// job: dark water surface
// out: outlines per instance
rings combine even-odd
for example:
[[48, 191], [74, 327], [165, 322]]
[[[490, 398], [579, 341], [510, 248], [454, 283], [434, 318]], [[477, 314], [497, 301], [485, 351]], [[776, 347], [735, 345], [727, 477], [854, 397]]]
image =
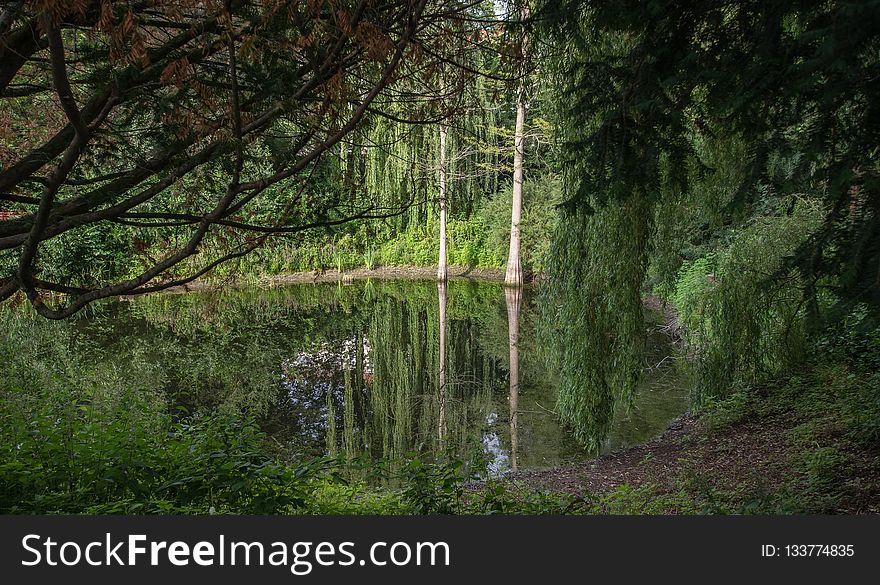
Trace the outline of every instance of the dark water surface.
[[[536, 299], [530, 288], [517, 292], [491, 282], [453, 281], [441, 288], [434, 282], [357, 281], [352, 284], [307, 284], [179, 295], [159, 295], [110, 304], [97, 315], [79, 320], [77, 327], [81, 341], [121, 360], [138, 359], [154, 363], [172, 403], [182, 412], [243, 407], [255, 414], [280, 448], [297, 456], [331, 454], [365, 461], [396, 460], [416, 450], [429, 458], [447, 449], [462, 460], [477, 461], [490, 473], [545, 468], [591, 458], [560, 425], [555, 414], [557, 376], [538, 341]], [[645, 378], [630, 404], [616, 404], [610, 432], [602, 443], [603, 453], [642, 443], [660, 434], [672, 419], [687, 409], [687, 394], [676, 375], [662, 335], [650, 336]]]

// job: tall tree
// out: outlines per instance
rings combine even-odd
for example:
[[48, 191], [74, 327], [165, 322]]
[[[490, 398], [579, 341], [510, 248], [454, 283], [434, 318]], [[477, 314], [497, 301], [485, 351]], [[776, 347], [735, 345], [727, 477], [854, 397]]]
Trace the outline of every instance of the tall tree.
[[[752, 238], [718, 279], [711, 275], [706, 315], [712, 315], [711, 334], [695, 345], [699, 387], [720, 394], [755, 379], [755, 374], [789, 366], [803, 354], [800, 331], [834, 322], [862, 303], [880, 315], [880, 102], [880, 12], [877, 1], [857, 2], [807, 0], [785, 3], [756, 0], [671, 2], [666, 0], [611, 2], [566, 0], [540, 3], [544, 40], [555, 46], [554, 55], [546, 62], [556, 94], [558, 139], [564, 162], [566, 199], [550, 270], [555, 338], [567, 362], [560, 394], [560, 413], [589, 439], [584, 423], [608, 408], [610, 397], [631, 387], [638, 374], [643, 309], [641, 299], [657, 212], [685, 198], [694, 207], [712, 203], [713, 193], [694, 188], [714, 174], [729, 190], [714, 221], [699, 224], [682, 251], [716, 237], [732, 239], [731, 228]], [[804, 216], [797, 201], [809, 198], [822, 211], [818, 226], [785, 222]], [[772, 218], [774, 228], [796, 225], [809, 234], [791, 251], [785, 244], [793, 229], [763, 229]], [[713, 143], [741, 144], [735, 157], [706, 156]], [[717, 169], [725, 157], [732, 171], [726, 177]], [[783, 313], [793, 319], [777, 328]]]
[[859, 2], [806, 0], [792, 3], [763, 2], [759, 0], [670, 2], [663, 0], [618, 3], [566, 0], [541, 4], [545, 36], [560, 47], [552, 61], [559, 94], [560, 137], [567, 162], [568, 210], [578, 205], [587, 211], [612, 199], [626, 199], [639, 190], [653, 203], [667, 193], [679, 193], [710, 170], [700, 163], [699, 151], [706, 141], [732, 135], [745, 142], [743, 173], [727, 208], [725, 222], [750, 209], [765, 209], [770, 200], [800, 193], [816, 194], [829, 209], [819, 233], [788, 258], [784, 271], [769, 276], [777, 281], [788, 278], [787, 268], [795, 268], [806, 281], [804, 303], [816, 313], [819, 289], [833, 292], [842, 306], [864, 301], [880, 307], [880, 177], [877, 154], [880, 143], [880, 57], [880, 10], [876, 1]]
[[[529, 44], [527, 35], [522, 32], [518, 46], [518, 73], [519, 79], [516, 97], [516, 117], [514, 135], [513, 182], [512, 192], [511, 223], [509, 250], [505, 278], [505, 284], [513, 286], [520, 286], [523, 282], [522, 268], [520, 254], [520, 224], [522, 212], [524, 137], [524, 131], [526, 111], [526, 94], [528, 81], [527, 70], [527, 65], [529, 54]], [[529, 19], [529, 10], [528, 5], [524, 3], [520, 9], [520, 17], [523, 22]]]
[[440, 124], [439, 137], [439, 209], [439, 250], [437, 280], [441, 282], [446, 282], [448, 276], [447, 265], [447, 236], [446, 232], [447, 222], [447, 161], [446, 156], [448, 127], [445, 122]]

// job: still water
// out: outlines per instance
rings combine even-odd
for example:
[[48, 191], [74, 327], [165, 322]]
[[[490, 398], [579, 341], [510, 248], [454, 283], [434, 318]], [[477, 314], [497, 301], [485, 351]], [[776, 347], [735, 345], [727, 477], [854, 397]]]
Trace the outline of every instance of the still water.
[[[581, 448], [555, 417], [557, 378], [548, 349], [539, 344], [537, 298], [530, 289], [515, 291], [494, 283], [455, 280], [442, 287], [433, 282], [357, 281], [350, 284], [302, 284], [271, 288], [228, 290], [220, 292], [158, 295], [105, 305], [99, 314], [80, 319], [76, 326], [81, 342], [123, 360], [132, 356], [153, 363], [174, 408], [181, 412], [240, 407], [257, 416], [275, 444], [293, 456], [333, 455], [358, 461], [393, 461], [417, 451], [428, 459], [442, 453], [479, 464], [489, 474], [551, 467], [595, 457]], [[610, 432], [600, 440], [603, 453], [645, 442], [661, 433], [687, 406], [687, 394], [667, 356], [670, 349], [660, 334], [650, 334], [643, 381], [627, 404], [615, 404]]]

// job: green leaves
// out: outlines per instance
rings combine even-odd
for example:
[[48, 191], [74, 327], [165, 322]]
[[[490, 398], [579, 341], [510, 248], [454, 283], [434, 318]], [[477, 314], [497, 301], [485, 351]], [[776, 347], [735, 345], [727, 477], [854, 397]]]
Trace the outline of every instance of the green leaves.
[[274, 461], [262, 450], [264, 438], [252, 422], [221, 414], [176, 423], [164, 418], [164, 429], [124, 425], [121, 412], [94, 425], [81, 415], [70, 413], [62, 419], [45, 415], [31, 420], [30, 438], [11, 445], [5, 443], [0, 466], [4, 512], [77, 513], [86, 511], [106, 513], [207, 513], [209, 508], [222, 512], [249, 513], [273, 513], [302, 506], [305, 502], [305, 485], [313, 471], [307, 466], [284, 465]]
[[591, 452], [598, 453], [610, 427], [615, 403], [627, 404], [641, 373], [645, 334], [640, 290], [646, 267], [648, 228], [647, 201], [638, 193], [626, 201], [610, 202], [592, 214], [580, 210], [562, 217], [551, 255], [550, 276], [543, 292], [544, 333], [547, 345], [554, 348], [561, 379], [558, 409], [562, 420], [573, 429], [575, 437]]

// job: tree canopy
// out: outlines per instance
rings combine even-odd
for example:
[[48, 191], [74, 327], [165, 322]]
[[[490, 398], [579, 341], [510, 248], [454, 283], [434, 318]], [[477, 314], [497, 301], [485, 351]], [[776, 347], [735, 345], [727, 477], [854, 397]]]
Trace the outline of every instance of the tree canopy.
[[[0, 300], [22, 290], [39, 313], [50, 318], [65, 318], [96, 299], [123, 294], [140, 294], [191, 281], [225, 261], [251, 252], [270, 236], [337, 224], [353, 219], [399, 214], [406, 204], [381, 210], [340, 199], [317, 201], [304, 189], [309, 178], [319, 173], [322, 157], [368, 117], [386, 117], [424, 124], [439, 109], [436, 82], [442, 69], [449, 80], [444, 87], [455, 94], [454, 74], [470, 75], [457, 57], [481, 43], [479, 21], [485, 14], [482, 2], [410, 0], [337, 2], [265, 0], [191, 1], [187, 0], [129, 1], [56, 0], [11, 3], [0, 17], [0, 102], [4, 136], [0, 150], [0, 200], [14, 206], [19, 215], [0, 224], [0, 251], [14, 268], [0, 276]], [[162, 257], [152, 257], [139, 275], [116, 282], [57, 282], [41, 277], [40, 250], [52, 238], [71, 237], [103, 221], [141, 228], [144, 240], [166, 239]], [[68, 299], [54, 308], [45, 302], [44, 292], [66, 293]], [[168, 271], [184, 261], [192, 266], [188, 275], [169, 279]], [[188, 228], [171, 238], [157, 229]]]

